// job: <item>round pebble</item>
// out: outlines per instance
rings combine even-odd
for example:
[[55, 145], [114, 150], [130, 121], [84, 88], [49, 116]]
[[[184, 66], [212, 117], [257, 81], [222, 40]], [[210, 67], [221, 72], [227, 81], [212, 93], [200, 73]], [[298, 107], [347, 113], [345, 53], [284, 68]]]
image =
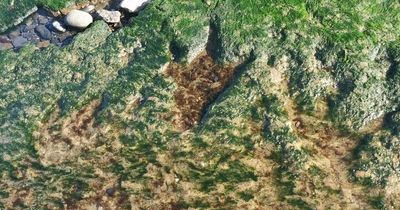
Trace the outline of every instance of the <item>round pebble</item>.
[[93, 21], [93, 17], [88, 13], [83, 11], [77, 10], [73, 10], [66, 16], [65, 20], [66, 24], [67, 24], [72, 27], [83, 29], [89, 26]]

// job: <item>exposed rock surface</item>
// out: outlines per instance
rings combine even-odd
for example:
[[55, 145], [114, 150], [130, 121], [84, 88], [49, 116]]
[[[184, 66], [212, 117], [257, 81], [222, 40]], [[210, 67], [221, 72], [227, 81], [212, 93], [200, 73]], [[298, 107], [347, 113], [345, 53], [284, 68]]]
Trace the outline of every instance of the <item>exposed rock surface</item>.
[[28, 44], [28, 40], [25, 38], [21, 36], [17, 36], [19, 37], [16, 37], [12, 39], [12, 43], [15, 48], [19, 48], [23, 47], [27, 42]]
[[97, 12], [98, 16], [102, 18], [105, 22], [110, 23], [119, 23], [121, 20], [121, 13], [118, 11], [111, 11], [102, 9], [98, 11]]
[[121, 8], [133, 13], [136, 12], [140, 11], [141, 9], [149, 3], [150, 3], [150, 0], [122, 0], [122, 3], [121, 1], [120, 6]]

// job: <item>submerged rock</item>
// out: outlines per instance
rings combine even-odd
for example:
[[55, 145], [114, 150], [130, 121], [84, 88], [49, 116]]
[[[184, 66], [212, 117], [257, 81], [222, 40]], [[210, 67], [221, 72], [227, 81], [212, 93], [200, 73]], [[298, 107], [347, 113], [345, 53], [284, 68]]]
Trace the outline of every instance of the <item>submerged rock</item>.
[[119, 23], [121, 18], [121, 13], [118, 11], [111, 11], [102, 9], [102, 10], [97, 11], [97, 13], [105, 22], [110, 23]]
[[120, 4], [120, 8], [124, 9], [132, 13], [140, 11], [145, 6], [151, 1], [149, 0], [123, 0]]
[[40, 37], [33, 31], [28, 31], [30, 32], [25, 32], [21, 34], [22, 36], [23, 37], [27, 39], [27, 40], [32, 42], [39, 41], [40, 39]]
[[37, 26], [37, 28], [36, 26], [35, 31], [42, 39], [49, 40], [52, 38], [52, 34], [51, 33], [46, 27], [47, 26], [41, 25]]
[[66, 24], [67, 24], [72, 27], [83, 29], [89, 26], [93, 21], [93, 17], [88, 13], [84, 11], [77, 10], [73, 10], [66, 16], [65, 20]]
[[27, 44], [28, 42], [29, 41], [25, 38], [21, 36], [19, 36], [17, 37], [12, 39], [12, 43], [15, 48], [20, 48]]

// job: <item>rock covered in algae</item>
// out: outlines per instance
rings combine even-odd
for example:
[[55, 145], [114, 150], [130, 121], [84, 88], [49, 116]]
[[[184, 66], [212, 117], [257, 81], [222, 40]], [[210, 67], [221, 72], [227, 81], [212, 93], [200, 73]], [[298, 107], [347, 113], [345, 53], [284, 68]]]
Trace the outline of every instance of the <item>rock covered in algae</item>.
[[97, 21], [65, 47], [50, 46], [41, 50], [28, 46], [18, 52], [0, 51], [0, 161], [0, 209], [60, 209], [112, 208], [129, 209], [222, 209], [398, 209], [399, 185], [398, 143], [399, 83], [399, 2], [347, 1], [235, 1], [184, 1], [154, 0], [124, 27], [114, 32], [102, 21]]

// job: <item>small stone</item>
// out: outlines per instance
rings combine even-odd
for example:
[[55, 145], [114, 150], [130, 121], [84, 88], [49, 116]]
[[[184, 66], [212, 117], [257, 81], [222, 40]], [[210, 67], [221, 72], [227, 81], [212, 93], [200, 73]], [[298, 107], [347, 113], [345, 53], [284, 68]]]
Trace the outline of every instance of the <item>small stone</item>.
[[35, 30], [35, 31], [42, 39], [49, 40], [52, 38], [52, 35], [50, 31], [43, 25], [40, 25], [36, 27]]
[[134, 13], [139, 11], [145, 7], [150, 1], [151, 0], [123, 0], [120, 4], [120, 8], [127, 10], [129, 12]]
[[28, 18], [25, 23], [27, 24], [25, 25], [32, 25], [33, 21], [32, 18]]
[[83, 11], [89, 13], [93, 12], [95, 10], [95, 6], [92, 5], [88, 5], [81, 10]]
[[38, 20], [38, 23], [41, 24], [45, 24], [50, 21], [49, 20], [46, 16], [42, 16], [40, 15], [37, 20]]
[[335, 154], [339, 156], [343, 155], [343, 151], [341, 151], [337, 148], [336, 150], [335, 148]]
[[11, 39], [13, 39], [20, 36], [20, 31], [14, 31], [12, 32], [7, 36]]
[[97, 11], [97, 13], [105, 22], [110, 23], [119, 23], [121, 18], [121, 13], [118, 11], [111, 11], [102, 9], [102, 10]]
[[50, 41], [46, 40], [47, 41], [44, 41], [37, 43], [37, 47], [41, 48], [45, 48], [49, 46], [50, 45]]
[[21, 33], [32, 32], [35, 28], [37, 26], [33, 25], [23, 25], [25, 26], [21, 26], [21, 31], [20, 29]]
[[29, 41], [37, 37], [38, 38], [39, 38], [37, 34], [33, 32], [23, 32], [25, 33], [21, 33], [21, 36], [25, 38]]
[[29, 31], [28, 30], [27, 25], [23, 25], [25, 24], [21, 25], [20, 25], [19, 29], [20, 27], [20, 31], [21, 33]]
[[57, 41], [56, 42], [60, 43], [65, 42], [63, 41], [73, 36], [72, 34], [68, 33], [62, 33], [64, 34], [60, 34], [57, 38]]
[[107, 195], [110, 196], [114, 196], [114, 195], [116, 191], [114, 188], [108, 188], [106, 191]]
[[5, 50], [13, 48], [13, 45], [10, 43], [0, 43], [0, 50]]
[[73, 10], [66, 16], [65, 20], [66, 24], [67, 24], [72, 27], [83, 29], [89, 26], [93, 21], [93, 17], [88, 13], [83, 11], [77, 10]]
[[21, 36], [19, 36], [17, 37], [13, 39], [12, 38], [12, 43], [15, 48], [20, 48], [24, 46], [28, 43], [28, 40], [25, 38]]
[[62, 24], [58, 21], [54, 21], [52, 24], [52, 25], [57, 31], [62, 32], [66, 32], [66, 30]]
[[59, 38], [58, 38], [54, 36], [55, 37], [51, 37], [53, 38], [49, 41], [53, 44], [58, 44], [59, 42]]

